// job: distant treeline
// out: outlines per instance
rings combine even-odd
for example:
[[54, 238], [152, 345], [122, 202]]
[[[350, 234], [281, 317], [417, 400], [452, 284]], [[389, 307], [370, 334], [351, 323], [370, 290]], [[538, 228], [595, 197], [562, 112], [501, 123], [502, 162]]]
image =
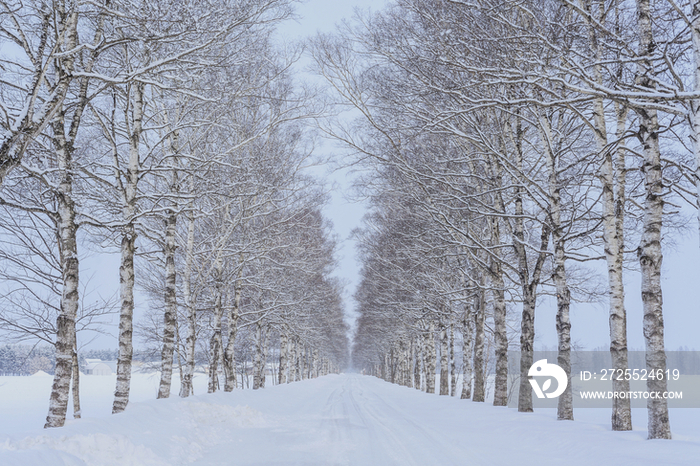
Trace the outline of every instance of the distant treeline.
[[0, 346], [0, 375], [30, 375], [36, 373], [39, 369], [52, 375], [55, 367], [55, 350], [53, 346], [12, 345]]
[[[23, 345], [19, 344], [13, 345], [0, 345], [0, 376], [24, 376], [31, 375], [40, 370], [53, 375], [55, 367], [55, 350], [53, 346], [45, 345]], [[85, 371], [86, 359], [99, 359], [103, 361], [116, 361], [118, 357], [118, 349], [94, 349], [79, 352], [79, 363], [81, 371]], [[146, 362], [151, 359], [148, 354], [136, 352], [133, 360]]]

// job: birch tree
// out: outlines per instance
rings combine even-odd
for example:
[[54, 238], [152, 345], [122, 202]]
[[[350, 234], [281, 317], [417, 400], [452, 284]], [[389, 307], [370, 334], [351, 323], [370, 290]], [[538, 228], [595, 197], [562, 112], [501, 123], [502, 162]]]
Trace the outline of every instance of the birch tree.
[[85, 6], [73, 2], [57, 1], [50, 7], [45, 2], [33, 1], [29, 2], [3, 1], [0, 5], [0, 44], [7, 46], [11, 53], [0, 60], [0, 65], [5, 73], [0, 84], [2, 95], [0, 121], [0, 185], [11, 171], [20, 165], [27, 149], [49, 125], [53, 118], [61, 109], [74, 77], [75, 62], [83, 47], [90, 43], [80, 43], [79, 28], [84, 20], [89, 20], [90, 15]]

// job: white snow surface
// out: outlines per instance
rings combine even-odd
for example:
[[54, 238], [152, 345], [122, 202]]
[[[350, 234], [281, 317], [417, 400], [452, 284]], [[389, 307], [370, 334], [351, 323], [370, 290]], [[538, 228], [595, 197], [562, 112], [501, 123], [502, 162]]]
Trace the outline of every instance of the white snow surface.
[[[84, 419], [68, 421], [64, 428], [40, 430], [46, 411], [27, 407], [45, 387], [36, 387], [45, 379], [0, 377], [0, 466], [69, 466], [281, 465], [520, 465], [700, 465], [700, 409], [672, 409], [671, 418], [674, 440], [647, 440], [645, 410], [634, 410], [635, 431], [621, 433], [609, 431], [609, 410], [577, 409], [577, 421], [557, 421], [553, 409], [524, 415], [512, 409], [424, 393], [367, 376], [342, 374], [262, 389], [198, 395], [188, 398], [131, 402], [124, 413], [110, 416], [111, 391], [97, 391], [98, 384], [108, 385], [113, 377], [84, 377]], [[153, 395], [157, 376], [134, 375], [132, 400], [142, 400]], [[201, 394], [205, 377], [199, 377], [195, 389]], [[34, 392], [26, 382], [33, 379]]]

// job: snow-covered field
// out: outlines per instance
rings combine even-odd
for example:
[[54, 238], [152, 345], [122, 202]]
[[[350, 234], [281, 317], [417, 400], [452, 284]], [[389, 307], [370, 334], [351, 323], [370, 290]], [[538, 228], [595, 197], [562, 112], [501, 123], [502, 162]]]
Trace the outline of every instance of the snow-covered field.
[[[239, 390], [232, 393], [203, 394], [186, 399], [155, 400], [158, 375], [134, 374], [132, 401], [124, 414], [110, 416], [114, 377], [87, 376], [82, 379], [84, 419], [70, 422], [62, 429], [42, 430], [51, 379], [32, 377], [0, 377], [0, 465], [36, 466], [67, 465], [255, 465], [533, 465], [700, 465], [700, 409], [672, 409], [671, 418], [674, 441], [646, 440], [644, 409], [633, 412], [636, 431], [621, 433], [610, 432], [608, 410], [578, 409], [575, 422], [557, 422], [553, 410], [524, 415], [510, 409], [422, 393], [371, 377], [348, 374], [332, 376], [258, 390]], [[195, 387], [196, 393], [205, 393], [206, 380], [200, 376]]]

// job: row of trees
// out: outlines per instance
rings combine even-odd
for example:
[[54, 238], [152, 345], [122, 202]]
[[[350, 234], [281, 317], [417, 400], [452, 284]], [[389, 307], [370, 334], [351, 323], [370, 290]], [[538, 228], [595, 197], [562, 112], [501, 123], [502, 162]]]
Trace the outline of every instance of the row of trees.
[[[307, 353], [316, 373], [341, 366], [347, 349], [340, 297], [340, 284], [330, 276], [335, 245], [320, 211], [327, 196], [303, 170], [314, 161], [310, 157], [312, 142], [304, 122], [316, 114], [309, 91], [294, 85], [289, 69], [300, 51], [274, 45], [274, 25], [291, 15], [290, 0], [223, 0], [198, 2], [135, 0], [86, 2], [0, 1], [0, 43], [6, 52], [0, 60], [3, 76], [0, 82], [0, 190], [3, 287], [0, 326], [15, 339], [36, 338], [56, 345], [56, 367], [46, 428], [64, 424], [71, 384], [75, 411], [79, 416], [77, 330], [102, 328], [106, 312], [119, 308], [119, 352], [113, 413], [123, 412], [128, 402], [133, 353], [134, 289], [139, 285], [150, 299], [152, 337], [157, 339], [161, 354], [159, 399], [170, 395], [174, 356], [181, 362], [181, 397], [191, 394], [197, 344], [205, 343], [209, 366], [209, 392], [219, 389], [218, 367], [223, 366], [226, 391], [235, 387], [234, 348], [239, 328], [254, 328], [259, 375], [271, 341], [279, 341], [282, 364], [295, 380]], [[80, 278], [80, 260], [92, 250], [119, 250], [119, 294], [114, 298], [88, 297], [86, 280]]]
[[39, 371], [43, 371], [49, 373], [53, 372], [55, 364], [55, 355], [52, 346], [35, 346], [35, 347], [24, 345], [5, 345], [0, 348], [0, 375], [24, 376], [31, 375]]
[[[623, 273], [633, 267], [641, 279], [647, 369], [666, 370], [661, 279], [662, 245], [682, 219], [683, 204], [696, 209], [700, 177], [698, 105], [700, 80], [700, 8], [692, 2], [633, 0], [459, 1], [398, 0], [376, 15], [360, 15], [333, 34], [316, 37], [314, 52], [318, 71], [336, 92], [338, 106], [359, 110], [360, 117], [350, 126], [332, 122], [325, 130], [353, 150], [365, 172], [360, 191], [371, 199], [371, 212], [358, 236], [363, 264], [362, 281], [356, 295], [360, 313], [353, 351], [354, 366], [409, 383], [414, 372], [414, 386], [435, 391], [436, 332], [440, 347], [440, 394], [447, 394], [448, 337], [455, 326], [462, 333], [465, 381], [463, 396], [484, 402], [484, 354], [491, 340], [495, 365], [494, 405], [505, 406], [508, 392], [508, 348], [517, 346], [521, 353], [518, 410], [532, 412], [532, 392], [527, 373], [533, 362], [534, 318], [539, 296], [551, 294], [557, 305], [558, 364], [571, 376], [571, 301], [591, 299], [598, 291], [585, 262], [599, 260], [607, 264], [611, 353], [615, 369], [627, 369], [627, 339]], [[670, 438], [668, 410], [664, 399], [648, 401], [648, 438]], [[613, 430], [632, 429], [629, 400], [614, 400], [612, 419]], [[558, 401], [558, 419], [573, 420], [571, 384]], [[648, 390], [665, 392], [666, 380], [648, 380]], [[517, 303], [522, 311], [513, 323], [507, 309]], [[629, 381], [614, 381], [614, 391], [629, 391]]]

